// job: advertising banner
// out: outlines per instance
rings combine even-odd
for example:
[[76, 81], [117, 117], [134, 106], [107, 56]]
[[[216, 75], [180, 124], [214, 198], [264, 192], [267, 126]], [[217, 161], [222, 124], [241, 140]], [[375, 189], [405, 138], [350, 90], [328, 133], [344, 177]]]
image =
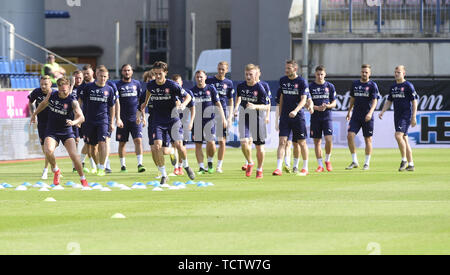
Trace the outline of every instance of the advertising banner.
[[28, 99], [29, 91], [5, 91], [0, 93], [0, 119], [9, 118], [24, 118], [28, 116]]

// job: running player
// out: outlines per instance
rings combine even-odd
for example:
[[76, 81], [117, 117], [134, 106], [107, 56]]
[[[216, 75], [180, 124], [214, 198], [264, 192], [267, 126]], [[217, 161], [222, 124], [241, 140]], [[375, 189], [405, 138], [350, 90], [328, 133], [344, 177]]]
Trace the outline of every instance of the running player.
[[239, 131], [241, 142], [241, 149], [248, 163], [246, 171], [246, 176], [249, 177], [251, 176], [254, 164], [252, 158], [252, 152], [251, 145], [249, 145], [249, 139], [251, 136], [256, 147], [258, 164], [256, 178], [263, 178], [263, 165], [265, 153], [264, 147], [266, 135], [266, 114], [263, 112], [267, 112], [270, 110], [269, 99], [263, 86], [256, 81], [257, 70], [256, 66], [252, 64], [248, 64], [245, 68], [245, 75], [246, 81], [239, 84], [237, 88], [237, 96], [236, 105], [234, 113], [239, 113]]
[[351, 96], [348, 112], [346, 119], [350, 121], [349, 126], [347, 139], [350, 152], [352, 156], [352, 163], [345, 169], [350, 170], [359, 167], [356, 151], [356, 146], [354, 140], [356, 135], [362, 127], [365, 144], [365, 163], [362, 170], [369, 170], [370, 162], [372, 151], [372, 139], [374, 127], [374, 123], [373, 114], [378, 102], [379, 94], [378, 86], [374, 81], [370, 80], [371, 72], [371, 66], [368, 64], [363, 64], [361, 68], [361, 79], [353, 82], [350, 94]]
[[315, 80], [309, 84], [310, 91], [314, 106], [314, 112], [311, 116], [310, 135], [314, 140], [315, 152], [318, 163], [318, 167], [315, 172], [323, 172], [324, 170], [322, 151], [321, 145], [322, 141], [322, 135], [324, 136], [325, 142], [325, 164], [327, 171], [332, 172], [332, 165], [330, 160], [333, 143], [333, 130], [331, 110], [336, 107], [336, 93], [334, 85], [326, 81], [325, 82], [326, 72], [325, 66], [316, 66], [315, 73]]
[[[214, 172], [213, 165], [213, 160], [216, 149], [215, 140], [216, 136], [215, 113], [219, 111], [223, 125], [223, 129], [226, 129], [227, 123], [219, 97], [218, 93], [214, 86], [205, 83], [207, 76], [205, 71], [199, 70], [195, 74], [196, 85], [191, 89], [194, 96], [195, 104], [198, 111], [194, 120], [194, 124], [192, 130], [192, 135], [195, 145], [196, 158], [200, 168], [198, 174], [203, 174], [207, 172], [211, 174]], [[209, 168], [205, 169], [204, 162], [204, 156], [202, 150], [202, 146], [203, 142], [206, 142], [206, 148], [208, 167]], [[220, 109], [214, 109], [215, 106]]]
[[[177, 110], [177, 108], [184, 109], [192, 97], [187, 94], [178, 84], [173, 81], [166, 78], [168, 71], [168, 67], [166, 63], [158, 61], [153, 64], [153, 69], [156, 79], [148, 83], [145, 102], [141, 106], [141, 113], [144, 113], [145, 108], [151, 100], [153, 105], [149, 119], [149, 138], [154, 140], [152, 147], [152, 154], [155, 154], [155, 163], [162, 175], [161, 180], [161, 185], [167, 184], [168, 178], [164, 164], [163, 147], [163, 143], [168, 144], [173, 139], [175, 146], [178, 150], [183, 161], [183, 166], [191, 179], [195, 179], [195, 174], [188, 165], [186, 148], [182, 145], [182, 136], [179, 132], [181, 127]], [[179, 103], [178, 98], [186, 96], [187, 100], [183, 103]], [[137, 117], [142, 117], [142, 114]]]
[[[225, 76], [229, 69], [229, 65], [227, 61], [223, 61], [218, 63], [217, 72], [218, 72], [215, 76], [207, 77], [206, 84], [210, 84], [214, 86], [219, 94], [220, 102], [223, 108], [223, 111], [227, 118], [227, 127], [231, 126], [233, 117], [232, 112], [234, 109], [234, 103], [235, 91], [233, 86], [233, 82]], [[222, 170], [223, 163], [226, 147], [227, 129], [225, 127], [223, 130], [223, 134], [218, 133], [217, 136], [219, 147], [217, 156], [218, 160], [217, 163], [216, 172], [223, 173], [223, 168]]]
[[71, 94], [72, 92], [72, 88], [68, 79], [64, 77], [57, 80], [58, 90], [48, 94], [44, 100], [32, 115], [31, 122], [34, 123], [36, 119], [36, 115], [46, 108], [48, 109], [48, 120], [44, 149], [46, 156], [50, 163], [54, 174], [53, 184], [56, 186], [60, 184], [61, 172], [57, 165], [54, 153], [55, 149], [61, 140], [65, 147], [80, 177], [81, 184], [85, 187], [88, 187], [88, 183], [83, 172], [82, 165], [78, 155], [75, 143], [75, 137], [73, 133], [73, 126], [80, 124], [84, 121], [84, 117], [77, 101]]
[[406, 69], [404, 65], [400, 65], [395, 68], [395, 78], [396, 82], [390, 89], [388, 99], [378, 117], [382, 119], [383, 115], [391, 106], [394, 102], [394, 114], [395, 136], [400, 152], [402, 158], [399, 171], [415, 171], [414, 165], [412, 151], [408, 138], [408, 132], [409, 126], [415, 127], [417, 123], [416, 118], [418, 96], [412, 83], [405, 80], [406, 73]]
[[87, 142], [90, 146], [91, 151], [91, 155], [95, 155], [94, 148], [98, 144], [99, 161], [97, 175], [100, 176], [105, 176], [105, 162], [107, 155], [107, 139], [114, 128], [115, 108], [115, 100], [114, 89], [110, 86], [106, 84], [109, 76], [108, 70], [101, 68], [96, 71], [97, 80], [93, 83], [86, 85], [83, 90], [82, 102], [86, 104], [86, 129], [85, 134], [87, 138]]
[[[191, 90], [185, 89], [186, 93], [191, 96], [191, 100], [186, 106], [189, 110], [191, 116], [187, 116], [187, 110], [180, 111], [179, 117], [182, 122], [183, 132], [183, 145], [185, 146], [189, 139], [189, 134], [192, 130], [195, 116], [196, 113], [194, 96]], [[174, 174], [178, 176], [183, 175], [182, 164], [181, 158], [177, 157], [178, 161], [175, 165], [174, 170]], [[172, 80], [176, 82], [180, 87], [183, 87], [183, 81], [181, 75], [176, 74], [172, 76]], [[185, 96], [182, 100], [183, 103], [186, 99], [187, 100]], [[178, 151], [175, 152], [178, 154]]]
[[[46, 97], [49, 94], [53, 92], [51, 78], [47, 75], [41, 77], [40, 82], [40, 87], [33, 90], [28, 96], [29, 102], [28, 106], [29, 108], [30, 114], [33, 114], [33, 103], [35, 103], [36, 108]], [[38, 118], [38, 133], [42, 150], [45, 155], [44, 148], [44, 143], [45, 135], [48, 119], [48, 109], [44, 109], [39, 113]], [[43, 171], [41, 179], [48, 179], [48, 165], [49, 163], [47, 158], [45, 158], [45, 162]]]
[[127, 172], [126, 167], [125, 154], [126, 156], [125, 146], [128, 141], [129, 136], [131, 133], [135, 146], [135, 151], [138, 163], [138, 172], [141, 173], [146, 170], [142, 163], [143, 163], [142, 127], [142, 124], [136, 124], [136, 114], [139, 107], [140, 107], [139, 102], [142, 92], [142, 88], [140, 82], [132, 78], [133, 74], [133, 69], [130, 64], [126, 64], [121, 67], [122, 80], [116, 84], [119, 96], [120, 112], [121, 119], [123, 123], [123, 127], [116, 130], [116, 139], [119, 143], [119, 155], [121, 166], [121, 172]]
[[[72, 97], [78, 100], [78, 89], [80, 89], [82, 84], [83, 84], [83, 75], [82, 71], [77, 70], [72, 73], [72, 75], [74, 79], [74, 85], [72, 91]], [[73, 128], [73, 132], [75, 136], [75, 141], [77, 150], [78, 152], [78, 146], [80, 139], [80, 125], [76, 125], [71, 128]], [[77, 172], [75, 167], [75, 163], [73, 163], [73, 172]], [[73, 117], [72, 120], [74, 119]]]
[[307, 81], [297, 74], [298, 66], [297, 62], [293, 60], [288, 60], [285, 65], [285, 76], [281, 78], [279, 83], [280, 103], [279, 138], [279, 152], [281, 152], [277, 157], [277, 168], [273, 173], [273, 175], [282, 175], [282, 163], [284, 155], [283, 154], [287, 141], [287, 139], [291, 131], [293, 135], [293, 141], [298, 143], [301, 149], [302, 156], [304, 161], [302, 170], [298, 175], [304, 176], [308, 174], [308, 150], [306, 142], [307, 134], [305, 119], [303, 108], [307, 102], [309, 91]]

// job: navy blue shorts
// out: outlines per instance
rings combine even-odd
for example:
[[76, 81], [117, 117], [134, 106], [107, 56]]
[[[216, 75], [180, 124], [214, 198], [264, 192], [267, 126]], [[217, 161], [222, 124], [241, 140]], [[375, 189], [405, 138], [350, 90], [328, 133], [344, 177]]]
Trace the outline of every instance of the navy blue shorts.
[[[256, 127], [250, 127], [250, 122], [249, 124], [250, 119], [248, 114], [245, 114], [245, 119], [241, 119], [241, 115], [239, 121], [239, 132], [241, 137], [243, 132], [244, 138], [248, 138], [252, 137], [253, 139], [253, 143], [256, 145], [263, 145], [265, 144], [266, 134], [266, 126], [264, 122], [261, 118], [257, 118], [256, 121]], [[257, 117], [259, 117], [259, 114], [257, 114]], [[244, 123], [241, 122], [244, 121]]]
[[44, 144], [44, 142], [46, 135], [46, 129], [47, 125], [45, 124], [42, 125], [38, 124], [38, 134], [41, 146], [45, 145]]
[[142, 125], [135, 122], [129, 121], [125, 121], [123, 122], [124, 126], [123, 128], [117, 128], [116, 133], [116, 141], [121, 142], [128, 142], [129, 135], [131, 134], [133, 140], [137, 138], [142, 138]]
[[296, 117], [294, 118], [280, 118], [279, 130], [279, 136], [282, 137], [289, 137], [290, 134], [292, 134], [292, 140], [295, 142], [299, 140], [302, 140], [307, 138], [307, 134], [306, 123], [304, 118]]
[[358, 119], [354, 119], [352, 116], [352, 120], [351, 118], [348, 128], [348, 132], [354, 132], [356, 135], [362, 127], [364, 137], [371, 137], [373, 136], [374, 124], [374, 119], [372, 118], [369, 122], [365, 122], [364, 117], [363, 120]]
[[86, 138], [85, 141], [90, 145], [96, 145], [100, 142], [105, 142], [108, 137], [110, 137], [109, 126], [108, 124], [93, 125], [87, 124], [86, 124], [83, 130]]
[[[196, 143], [202, 143], [205, 141], [209, 142], [210, 141], [215, 141], [216, 139], [216, 131], [214, 118], [209, 120], [203, 120], [202, 122], [201, 129], [195, 129], [200, 125], [193, 124], [192, 133], [192, 140]], [[210, 130], [210, 135], [207, 135], [205, 131]], [[196, 130], [200, 132], [197, 134]], [[206, 129], [206, 127], [208, 128], [210, 129]]]
[[178, 120], [173, 122], [167, 123], [159, 123], [161, 124], [152, 123], [155, 125], [149, 125], [148, 129], [149, 141], [150, 145], [154, 145], [154, 140], [161, 140], [163, 144], [163, 147], [169, 147], [171, 142], [179, 141], [183, 141], [183, 131], [181, 122], [182, 121]]
[[323, 134], [323, 136], [328, 136], [333, 135], [333, 129], [332, 120], [328, 119], [322, 120], [313, 120], [312, 118], [310, 128], [310, 137], [316, 139], [321, 139]]
[[395, 129], [396, 132], [402, 132], [406, 136], [408, 135], [408, 131], [411, 123], [411, 119], [410, 117], [408, 118], [396, 118], [394, 119]]
[[79, 128], [76, 126], [72, 126], [72, 129], [75, 137], [77, 140], [80, 136], [80, 128]]
[[64, 144], [66, 141], [67, 140], [71, 138], [75, 139], [75, 136], [73, 132], [63, 134], [61, 133], [57, 133], [49, 131], [48, 131], [46, 135], [46, 137], [54, 139], [57, 143], [58, 145], [61, 141]]

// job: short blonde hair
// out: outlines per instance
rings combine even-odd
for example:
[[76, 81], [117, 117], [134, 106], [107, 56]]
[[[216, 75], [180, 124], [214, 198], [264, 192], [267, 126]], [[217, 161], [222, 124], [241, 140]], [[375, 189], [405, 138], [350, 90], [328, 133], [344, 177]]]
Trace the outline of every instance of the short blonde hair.
[[222, 61], [218, 63], [218, 66], [222, 65], [227, 67], [228, 68], [229, 67], [229, 63], [226, 61]]
[[57, 80], [57, 86], [70, 85], [70, 82], [68, 78], [64, 77], [63, 77]]
[[40, 80], [51, 80], [50, 76], [46, 75], [42, 76], [41, 76]]
[[247, 66], [246, 64], [245, 71], [257, 70], [257, 66], [256, 66], [253, 64], [248, 64]]
[[400, 69], [402, 69], [405, 73], [406, 71], [406, 67], [403, 65], [398, 65], [395, 69], [395, 70]]
[[99, 65], [98, 67], [97, 65], [96, 72], [104, 72], [109, 73], [108, 68], [107, 70], [106, 66], [102, 65]]

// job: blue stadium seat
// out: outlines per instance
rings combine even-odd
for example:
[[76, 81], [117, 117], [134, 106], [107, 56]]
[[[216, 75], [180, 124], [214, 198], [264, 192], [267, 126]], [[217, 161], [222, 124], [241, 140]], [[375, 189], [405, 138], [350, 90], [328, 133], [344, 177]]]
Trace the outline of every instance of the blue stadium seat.
[[13, 76], [10, 76], [11, 89], [12, 88], [14, 89], [17, 88], [18, 84], [17, 86], [17, 79], [16, 77], [12, 75]]
[[32, 80], [31, 76], [25, 76], [25, 79], [26, 83], [25, 88], [32, 88], [33, 84], [32, 86]]
[[33, 76], [33, 87], [31, 88], [38, 88], [40, 85], [40, 77], [38, 76]]

